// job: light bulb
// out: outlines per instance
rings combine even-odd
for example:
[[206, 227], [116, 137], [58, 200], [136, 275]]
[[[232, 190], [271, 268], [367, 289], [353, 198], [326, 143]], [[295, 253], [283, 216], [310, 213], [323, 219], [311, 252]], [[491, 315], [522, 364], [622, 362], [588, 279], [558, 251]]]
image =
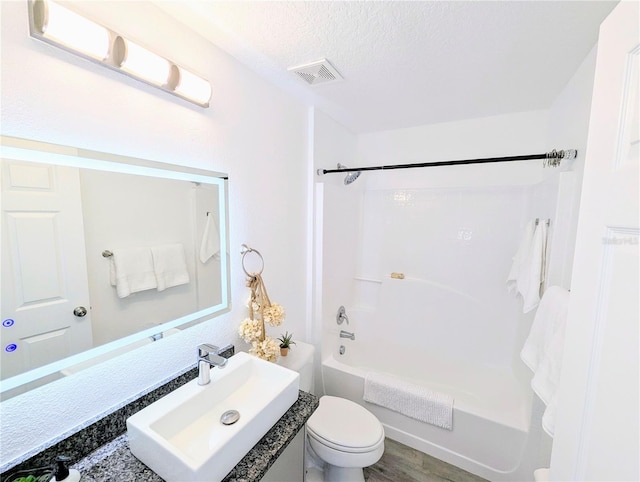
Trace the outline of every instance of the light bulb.
[[170, 63], [162, 57], [154, 53], [127, 39], [123, 39], [125, 47], [125, 53], [123, 61], [120, 65], [121, 69], [134, 75], [161, 86], [166, 84], [169, 80], [170, 68]]
[[179, 66], [180, 79], [175, 89], [176, 92], [184, 96], [194, 100], [201, 104], [208, 104], [212, 93], [212, 89], [210, 83], [206, 80], [180, 67]]
[[108, 56], [110, 43], [109, 33], [107, 29], [51, 1], [47, 1], [44, 5], [46, 13], [43, 24], [39, 26], [43, 36], [96, 59], [103, 60]]

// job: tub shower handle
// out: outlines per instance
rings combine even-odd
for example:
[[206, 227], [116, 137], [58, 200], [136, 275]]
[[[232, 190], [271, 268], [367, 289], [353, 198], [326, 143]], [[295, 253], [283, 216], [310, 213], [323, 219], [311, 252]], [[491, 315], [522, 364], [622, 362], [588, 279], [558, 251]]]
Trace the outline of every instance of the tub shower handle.
[[340, 338], [347, 338], [353, 340], [351, 341], [355, 341], [355, 334], [352, 332], [348, 332], [344, 330], [341, 330], [340, 333]]
[[345, 310], [344, 306], [340, 306], [337, 313], [336, 317], [336, 321], [338, 325], [342, 325], [341, 324], [346, 321], [347, 324], [349, 324], [349, 320]]

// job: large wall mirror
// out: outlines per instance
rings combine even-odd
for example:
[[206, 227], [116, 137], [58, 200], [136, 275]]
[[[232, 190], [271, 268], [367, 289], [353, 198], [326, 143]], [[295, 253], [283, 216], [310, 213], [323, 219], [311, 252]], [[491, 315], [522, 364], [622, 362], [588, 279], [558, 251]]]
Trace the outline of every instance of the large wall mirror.
[[1, 274], [0, 389], [4, 399], [100, 362], [105, 359], [175, 334], [191, 324], [204, 320], [228, 310], [230, 304], [228, 264], [227, 176], [219, 173], [11, 137], [1, 137]]

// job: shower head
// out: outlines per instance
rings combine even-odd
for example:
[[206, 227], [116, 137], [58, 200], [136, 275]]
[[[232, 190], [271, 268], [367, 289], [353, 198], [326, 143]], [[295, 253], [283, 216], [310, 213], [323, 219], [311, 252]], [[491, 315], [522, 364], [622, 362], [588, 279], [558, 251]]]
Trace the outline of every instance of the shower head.
[[[360, 176], [361, 172], [361, 171], [348, 172], [344, 180], [344, 185], [348, 185], [352, 183]], [[339, 169], [345, 169], [348, 167], [339, 163], [337, 165], [338, 170]]]

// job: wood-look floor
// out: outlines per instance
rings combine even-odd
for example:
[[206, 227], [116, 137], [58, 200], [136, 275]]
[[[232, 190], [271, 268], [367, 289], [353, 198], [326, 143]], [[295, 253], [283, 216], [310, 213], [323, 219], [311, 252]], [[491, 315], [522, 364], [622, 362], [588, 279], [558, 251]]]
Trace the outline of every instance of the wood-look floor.
[[385, 451], [381, 459], [374, 465], [364, 469], [365, 482], [481, 482], [486, 480], [452, 465], [387, 438], [385, 442]]

